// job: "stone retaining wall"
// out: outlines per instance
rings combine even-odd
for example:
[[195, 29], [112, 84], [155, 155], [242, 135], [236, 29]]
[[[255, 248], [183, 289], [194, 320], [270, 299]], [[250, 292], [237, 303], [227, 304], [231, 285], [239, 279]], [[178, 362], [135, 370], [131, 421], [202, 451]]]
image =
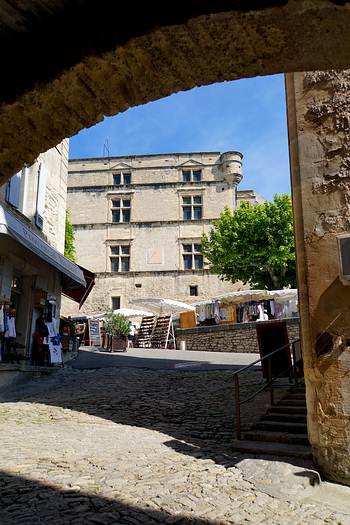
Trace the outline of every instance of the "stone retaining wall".
[[[253, 352], [259, 353], [256, 332], [256, 322], [249, 323], [234, 323], [209, 326], [202, 326], [190, 329], [178, 329], [176, 332], [177, 348], [181, 348], [180, 341], [186, 341], [186, 350], [193, 351], [238, 352], [246, 353]], [[291, 342], [299, 337], [299, 318], [290, 318], [286, 319], [289, 338]]]

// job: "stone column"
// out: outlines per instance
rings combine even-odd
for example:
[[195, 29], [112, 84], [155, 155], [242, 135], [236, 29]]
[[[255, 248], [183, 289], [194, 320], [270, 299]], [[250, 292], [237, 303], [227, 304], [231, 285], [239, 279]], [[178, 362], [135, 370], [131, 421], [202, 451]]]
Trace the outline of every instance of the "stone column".
[[308, 413], [308, 431], [315, 461], [326, 478], [350, 485], [350, 287], [340, 283], [336, 236], [350, 231], [350, 70], [286, 74], [286, 84], [288, 123], [296, 241], [299, 296], [300, 300], [301, 326]]

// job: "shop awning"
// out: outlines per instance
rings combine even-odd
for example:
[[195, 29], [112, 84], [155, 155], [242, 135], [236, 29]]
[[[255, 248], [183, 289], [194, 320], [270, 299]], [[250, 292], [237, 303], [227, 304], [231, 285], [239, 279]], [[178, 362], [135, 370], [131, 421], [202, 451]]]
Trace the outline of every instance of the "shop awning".
[[63, 286], [62, 293], [75, 301], [79, 303], [79, 308], [81, 308], [90, 293], [92, 289], [95, 284], [95, 274], [86, 269], [79, 265], [77, 265], [83, 273], [85, 279], [86, 285], [82, 286], [82, 285], [72, 283], [67, 287]]
[[8, 235], [21, 244], [27, 249], [62, 273], [64, 284], [68, 290], [78, 286], [86, 291], [87, 285], [85, 279], [83, 270], [79, 266], [68, 259], [62, 254], [52, 247], [47, 243], [29, 227], [0, 205], [0, 234]]

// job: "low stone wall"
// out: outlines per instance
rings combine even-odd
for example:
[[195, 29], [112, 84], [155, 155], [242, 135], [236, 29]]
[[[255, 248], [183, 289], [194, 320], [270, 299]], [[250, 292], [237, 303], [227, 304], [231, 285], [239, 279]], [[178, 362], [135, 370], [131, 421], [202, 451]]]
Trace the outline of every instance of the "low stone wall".
[[[209, 326], [202, 326], [190, 329], [178, 329], [176, 332], [177, 348], [181, 348], [181, 341], [185, 341], [186, 345], [186, 350], [193, 351], [205, 351], [246, 353], [259, 352], [256, 331], [256, 322], [248, 323], [234, 323]], [[299, 337], [299, 318], [288, 318], [286, 320], [289, 339], [291, 342]]]

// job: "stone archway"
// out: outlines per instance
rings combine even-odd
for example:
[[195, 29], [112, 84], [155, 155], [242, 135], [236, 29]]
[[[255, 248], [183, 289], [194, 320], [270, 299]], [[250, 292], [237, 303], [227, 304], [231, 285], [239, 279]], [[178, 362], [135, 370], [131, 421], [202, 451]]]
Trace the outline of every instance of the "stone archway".
[[10, 8], [7, 2], [0, 2], [0, 17], [3, 21], [0, 38], [6, 53], [2, 58], [2, 70], [0, 118], [0, 170], [2, 183], [26, 162], [30, 163], [41, 152], [57, 144], [60, 140], [100, 121], [104, 115], [110, 115], [178, 91], [219, 81], [283, 72], [347, 67], [350, 63], [350, 8], [342, 0], [325, 0], [316, 3], [311, 0], [244, 0], [214, 0], [199, 3], [194, 0], [163, 7], [140, 3], [115, 3], [103, 0], [97, 5], [87, 0], [67, 2], [33, 0]]
[[[324, 0], [316, 3], [311, 0], [219, 1], [212, 0], [204, 3], [188, 0], [167, 13], [147, 6], [147, 11], [136, 13], [141, 7], [134, 4], [110, 7], [110, 2], [100, 1], [97, 12], [88, 0], [77, 3], [35, 0], [26, 6], [11, 8], [0, 0], [0, 17], [4, 22], [0, 39], [8, 51], [2, 70], [0, 117], [0, 185], [26, 162], [31, 163], [39, 153], [57, 144], [60, 140], [100, 121], [104, 115], [110, 115], [181, 90], [220, 81], [273, 73], [350, 67], [350, 7], [341, 0]], [[297, 223], [298, 268], [302, 291], [302, 325], [307, 368], [309, 420], [312, 424], [312, 435], [315, 457], [329, 477], [349, 484], [350, 462], [342, 460], [350, 448], [347, 399], [350, 386], [338, 353], [329, 347], [327, 369], [331, 372], [329, 381], [322, 383], [322, 371], [315, 352], [316, 331], [328, 317], [323, 291], [336, 277], [336, 269], [331, 269], [319, 292], [313, 293], [320, 282], [310, 277], [308, 255], [316, 262], [320, 252], [327, 259], [327, 250], [332, 250], [331, 261], [335, 262], [335, 235], [346, 228], [347, 215], [337, 204], [332, 211], [344, 215], [337, 228], [325, 232], [325, 243], [318, 244], [317, 232], [312, 237], [312, 223], [305, 229], [305, 215], [309, 212], [306, 200], [301, 199], [303, 182], [300, 168], [308, 154], [298, 137], [304, 119], [299, 115], [299, 121], [294, 127], [294, 195]], [[330, 199], [330, 193], [324, 192], [326, 200], [312, 199], [312, 220], [316, 223]], [[344, 323], [337, 326], [338, 333], [330, 334], [344, 356], [347, 340]], [[349, 299], [341, 288], [340, 297], [332, 295], [332, 308], [338, 309]], [[336, 452], [331, 439], [324, 439], [333, 421], [337, 424]], [[309, 167], [304, 187], [313, 195], [313, 170]], [[334, 380], [342, 380], [341, 388], [334, 392], [330, 386]], [[328, 169], [326, 153], [321, 151], [324, 170]], [[327, 394], [336, 396], [336, 403], [327, 403]], [[297, 98], [290, 97], [290, 108]], [[299, 81], [299, 97], [303, 96]], [[314, 301], [311, 313], [310, 298]]]

